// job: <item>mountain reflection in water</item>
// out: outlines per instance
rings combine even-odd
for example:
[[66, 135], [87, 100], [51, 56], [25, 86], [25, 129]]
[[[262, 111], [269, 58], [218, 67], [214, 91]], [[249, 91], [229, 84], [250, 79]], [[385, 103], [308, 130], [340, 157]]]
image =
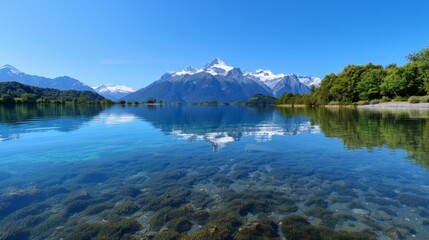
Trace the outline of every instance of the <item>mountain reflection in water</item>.
[[69, 105], [51, 106], [16, 106], [12, 108], [0, 107], [0, 150], [0, 239], [104, 239], [109, 236], [113, 239], [178, 239], [251, 239], [254, 235], [265, 239], [275, 239], [288, 235], [292, 240], [320, 236], [316, 239], [388, 239], [394, 237], [424, 239], [429, 233], [427, 217], [429, 213], [428, 143], [429, 138], [428, 111], [359, 111], [351, 109], [305, 108], [249, 108], [234, 106], [215, 107], [201, 106], [114, 106], [110, 107]]

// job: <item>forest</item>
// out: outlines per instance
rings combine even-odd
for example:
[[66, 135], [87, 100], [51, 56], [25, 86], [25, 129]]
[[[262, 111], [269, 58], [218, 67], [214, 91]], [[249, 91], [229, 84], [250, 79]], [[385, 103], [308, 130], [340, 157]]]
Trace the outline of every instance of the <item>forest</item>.
[[16, 82], [2, 82], [0, 85], [0, 104], [9, 105], [20, 103], [28, 104], [39, 103], [57, 103], [61, 104], [66, 102], [83, 104], [92, 103], [111, 103], [111, 101], [104, 98], [96, 93], [88, 91], [66, 90], [62, 90], [47, 88], [41, 88], [23, 84]]
[[347, 65], [341, 72], [337, 74], [332, 73], [325, 76], [318, 88], [312, 87], [311, 94], [301, 95], [286, 93], [276, 102], [279, 104], [303, 104], [312, 106], [325, 105], [376, 104], [376, 103], [392, 101], [408, 101], [412, 103], [423, 102], [429, 102], [429, 97], [424, 95], [429, 95], [429, 48], [426, 48], [407, 56], [407, 62], [404, 66], [399, 66], [392, 64], [385, 66], [369, 63], [365, 65]]

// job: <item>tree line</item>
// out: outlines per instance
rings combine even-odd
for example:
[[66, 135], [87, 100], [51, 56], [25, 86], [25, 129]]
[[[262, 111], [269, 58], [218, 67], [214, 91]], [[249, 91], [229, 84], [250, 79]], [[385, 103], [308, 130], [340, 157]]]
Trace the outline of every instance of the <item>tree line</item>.
[[[337, 74], [332, 73], [325, 76], [318, 88], [311, 87], [311, 93], [306, 95], [299, 95], [286, 93], [278, 100], [277, 104], [304, 104], [313, 106], [331, 104], [363, 104], [383, 102], [394, 100], [397, 101], [405, 101], [414, 96], [421, 96], [429, 94], [429, 48], [425, 48], [418, 52], [411, 54], [406, 57], [408, 61], [405, 65], [399, 66], [392, 64], [385, 66], [369, 63], [365, 65], [347, 65], [341, 72]], [[413, 97], [414, 101], [429, 102], [429, 97], [419, 98]]]
[[23, 84], [16, 82], [2, 82], [0, 85], [0, 104], [9, 105], [20, 103], [30, 104], [41, 103], [51, 103], [62, 104], [66, 103], [83, 104], [96, 104], [100, 103], [105, 104], [110, 104], [114, 102], [105, 98], [95, 93], [89, 91], [67, 90], [62, 90], [47, 88], [41, 88], [33, 86]]

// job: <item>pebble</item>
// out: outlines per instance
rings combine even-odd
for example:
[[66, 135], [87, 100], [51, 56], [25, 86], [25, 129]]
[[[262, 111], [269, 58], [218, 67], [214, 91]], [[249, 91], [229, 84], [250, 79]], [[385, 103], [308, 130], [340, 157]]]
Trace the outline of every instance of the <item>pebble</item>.
[[353, 213], [363, 215], [369, 215], [369, 211], [368, 211], [364, 209], [362, 209], [356, 208], [352, 210]]
[[394, 240], [398, 240], [402, 239], [402, 235], [400, 231], [394, 228], [390, 228], [385, 231], [385, 235], [389, 237], [390, 239]]
[[373, 211], [375, 212], [371, 212], [370, 216], [371, 214], [371, 218], [372, 217], [377, 220], [379, 221], [383, 221], [383, 217], [377, 212]]
[[379, 210], [378, 213], [383, 221], [387, 220], [391, 220], [392, 218], [391, 216], [384, 211], [383, 210]]

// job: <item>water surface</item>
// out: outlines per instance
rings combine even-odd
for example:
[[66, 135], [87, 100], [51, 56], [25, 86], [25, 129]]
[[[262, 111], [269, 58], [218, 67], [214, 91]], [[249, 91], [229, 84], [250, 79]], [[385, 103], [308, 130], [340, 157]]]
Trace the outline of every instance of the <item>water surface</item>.
[[65, 106], [0, 107], [0, 217], [1, 239], [146, 239], [233, 239], [294, 239], [312, 236], [316, 239], [401, 239], [427, 239], [429, 230], [429, 112], [420, 110], [406, 111], [359, 111], [347, 109], [269, 109], [234, 107], [165, 106], [139, 107]]

